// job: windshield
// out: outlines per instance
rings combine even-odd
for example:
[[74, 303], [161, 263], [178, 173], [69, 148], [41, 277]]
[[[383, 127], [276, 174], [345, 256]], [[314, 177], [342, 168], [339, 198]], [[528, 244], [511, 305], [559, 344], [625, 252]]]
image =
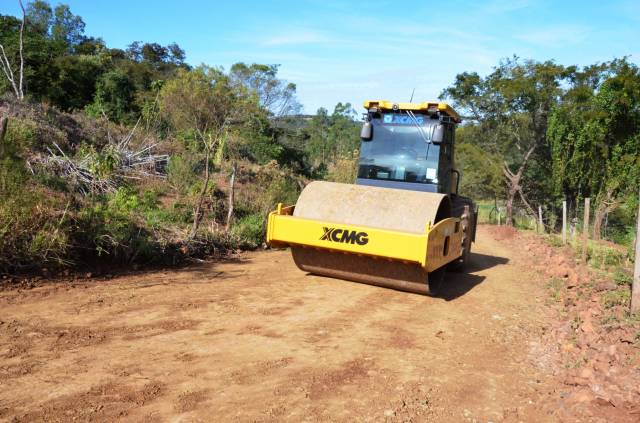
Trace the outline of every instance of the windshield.
[[363, 141], [361, 145], [358, 178], [425, 183], [438, 183], [437, 175], [439, 152], [440, 146], [428, 142], [437, 122], [419, 115], [413, 116], [397, 114], [386, 114], [372, 120], [373, 128], [373, 138], [369, 141]]

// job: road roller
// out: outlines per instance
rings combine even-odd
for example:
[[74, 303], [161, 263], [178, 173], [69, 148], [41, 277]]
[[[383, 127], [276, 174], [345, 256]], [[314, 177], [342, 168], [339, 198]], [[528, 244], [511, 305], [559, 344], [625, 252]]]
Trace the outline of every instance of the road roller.
[[267, 225], [267, 243], [273, 247], [290, 247], [294, 261], [301, 270], [309, 273], [421, 294], [438, 295], [446, 281], [445, 271], [462, 269], [468, 260], [476, 230], [477, 212], [474, 201], [458, 194], [460, 175], [454, 164], [455, 127], [462, 120], [452, 107], [442, 102], [402, 103], [379, 100], [365, 102], [357, 177], [354, 184], [313, 181], [304, 188], [295, 205], [278, 204], [276, 209], [269, 214]]

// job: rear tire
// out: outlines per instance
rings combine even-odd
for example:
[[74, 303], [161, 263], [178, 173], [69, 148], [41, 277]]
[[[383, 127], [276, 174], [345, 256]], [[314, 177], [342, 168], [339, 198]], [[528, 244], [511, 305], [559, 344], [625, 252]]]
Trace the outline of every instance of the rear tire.
[[[457, 196], [454, 200], [454, 216], [456, 215], [460, 218], [461, 222], [462, 238], [461, 243], [462, 254], [459, 258], [448, 264], [447, 268], [451, 271], [458, 272], [463, 271], [469, 260], [473, 239], [473, 233], [475, 229], [474, 209], [474, 205], [472, 201], [463, 197]], [[468, 206], [466, 210], [464, 206]]]

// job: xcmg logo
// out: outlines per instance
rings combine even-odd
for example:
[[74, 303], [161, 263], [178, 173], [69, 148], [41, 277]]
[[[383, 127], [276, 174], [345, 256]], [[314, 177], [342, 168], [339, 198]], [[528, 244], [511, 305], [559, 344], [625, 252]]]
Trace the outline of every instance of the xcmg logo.
[[345, 229], [323, 227], [324, 233], [320, 239], [331, 242], [349, 243], [351, 244], [366, 245], [369, 241], [367, 232], [358, 232]]

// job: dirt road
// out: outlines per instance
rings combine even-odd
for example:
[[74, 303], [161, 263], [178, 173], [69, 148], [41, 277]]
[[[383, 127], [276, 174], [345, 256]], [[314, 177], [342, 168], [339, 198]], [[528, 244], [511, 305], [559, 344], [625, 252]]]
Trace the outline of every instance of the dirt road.
[[48, 285], [25, 291], [11, 290], [0, 293], [0, 420], [13, 421], [129, 420], [142, 421], [549, 421], [549, 404], [553, 396], [551, 361], [545, 341], [544, 292], [524, 262], [518, 262], [485, 228], [481, 228], [468, 274], [450, 274], [444, 298], [433, 298], [302, 274], [293, 264], [288, 251], [255, 252], [234, 261], [210, 263], [184, 269], [125, 276], [109, 280], [85, 280]]

